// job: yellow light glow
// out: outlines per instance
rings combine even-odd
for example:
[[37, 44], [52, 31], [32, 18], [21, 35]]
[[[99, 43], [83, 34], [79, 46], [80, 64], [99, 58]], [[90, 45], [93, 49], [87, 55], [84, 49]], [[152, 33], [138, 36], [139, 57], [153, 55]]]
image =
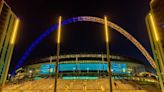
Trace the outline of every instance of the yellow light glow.
[[150, 3], [151, 4], [155, 1], [153, 0], [151, 0]]
[[106, 39], [107, 44], [109, 42], [108, 29], [108, 23], [106, 15], [104, 18], [105, 25], [105, 29]]
[[62, 17], [60, 15], [59, 19], [58, 28], [58, 34], [57, 43], [60, 43], [61, 31], [61, 23]]
[[14, 24], [14, 28], [12, 32], [14, 32], [12, 34], [10, 43], [12, 44], [16, 43], [15, 42], [16, 37], [19, 24], [19, 19], [16, 19]]
[[155, 35], [156, 41], [159, 41], [158, 33], [157, 32], [157, 28], [155, 24], [155, 21], [152, 14], [150, 13], [149, 13], [151, 24]]

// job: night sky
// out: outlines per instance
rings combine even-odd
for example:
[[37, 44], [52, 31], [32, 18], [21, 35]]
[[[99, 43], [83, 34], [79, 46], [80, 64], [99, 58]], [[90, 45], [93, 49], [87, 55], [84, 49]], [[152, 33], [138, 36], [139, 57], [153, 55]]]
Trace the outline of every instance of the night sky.
[[[5, 1], [10, 5], [12, 9], [20, 19], [21, 23], [14, 51], [13, 56], [11, 63], [10, 72], [14, 68], [20, 58], [25, 51], [34, 40], [47, 29], [58, 22], [58, 16], [62, 15], [63, 19], [67, 19], [73, 17], [85, 15], [86, 16], [104, 17], [104, 15], [108, 16], [109, 20], [117, 24], [126, 30], [136, 38], [152, 55], [145, 22], [145, 17], [149, 10], [149, 0], [64, 0], [7, 0]], [[61, 54], [84, 53], [105, 53], [105, 43], [104, 30], [103, 25], [97, 23], [85, 22], [78, 22], [73, 24], [69, 24], [62, 27], [61, 50]], [[131, 42], [114, 30], [110, 31], [110, 48], [111, 54], [118, 54], [133, 57], [143, 61], [145, 64], [149, 65], [143, 55], [139, 51]], [[35, 59], [52, 55], [56, 55], [56, 40], [57, 36], [56, 35], [57, 31], [55, 31], [52, 33], [41, 42], [36, 47], [25, 61], [24, 65], [29, 64], [30, 61]]]

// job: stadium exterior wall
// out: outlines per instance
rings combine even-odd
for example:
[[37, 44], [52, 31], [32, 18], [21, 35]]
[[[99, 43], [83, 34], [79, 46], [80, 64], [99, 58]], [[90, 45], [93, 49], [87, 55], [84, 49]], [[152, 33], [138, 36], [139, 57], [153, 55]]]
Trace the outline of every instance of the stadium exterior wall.
[[[106, 59], [106, 55], [100, 54], [71, 54], [67, 55], [61, 55], [60, 58], [59, 69], [59, 73], [60, 71], [62, 75], [63, 72], [82, 72], [97, 72], [97, 74], [103, 72], [103, 71], [107, 72], [108, 70], [106, 66], [107, 64]], [[124, 74], [133, 75], [137, 74], [141, 72], [145, 72], [145, 67], [140, 60], [137, 60], [133, 58], [117, 55], [112, 55], [110, 56], [112, 67], [111, 72], [112, 70], [112, 74]], [[37, 60], [33, 61], [33, 63], [29, 65], [27, 65], [23, 67], [22, 68], [17, 70], [16, 72], [20, 72], [18, 71], [22, 69], [28, 74], [31, 73], [35, 76], [39, 76], [44, 75], [54, 74], [54, 66], [56, 58], [56, 56], [51, 57], [44, 58]]]

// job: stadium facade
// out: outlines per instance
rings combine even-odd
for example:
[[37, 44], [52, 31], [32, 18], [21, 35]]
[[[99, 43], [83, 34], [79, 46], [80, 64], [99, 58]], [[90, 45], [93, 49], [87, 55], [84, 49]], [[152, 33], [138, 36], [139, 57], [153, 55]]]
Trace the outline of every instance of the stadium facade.
[[[59, 65], [58, 70], [59, 68], [59, 76], [63, 77], [66, 76], [106, 76], [108, 75], [107, 71], [108, 71], [106, 56], [105, 54], [71, 54], [67, 55], [61, 55], [59, 59], [60, 59]], [[110, 56], [111, 62], [111, 67], [112, 75], [129, 75], [129, 76], [137, 74], [141, 72], [145, 72], [145, 67], [142, 61], [136, 59], [123, 56], [116, 55], [112, 55]], [[36, 76], [42, 77], [40, 76], [54, 75], [55, 67], [56, 56], [50, 56], [52, 57], [48, 57], [37, 60], [32, 61], [32, 63], [23, 67], [20, 68], [15, 72], [20, 73], [18, 72], [22, 70], [27, 74], [28, 74], [38, 77]]]

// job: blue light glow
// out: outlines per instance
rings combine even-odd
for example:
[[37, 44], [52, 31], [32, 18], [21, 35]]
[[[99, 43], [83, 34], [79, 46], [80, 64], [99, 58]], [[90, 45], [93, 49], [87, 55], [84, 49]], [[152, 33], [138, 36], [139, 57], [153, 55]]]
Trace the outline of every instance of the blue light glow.
[[[24, 61], [25, 61], [34, 48], [38, 45], [41, 40], [42, 40], [52, 32], [56, 30], [58, 26], [58, 24], [55, 24], [55, 25], [51, 27], [48, 29], [35, 40], [28, 48], [22, 56], [18, 62], [18, 65], [17, 63], [16, 67], [12, 73], [12, 75], [14, 75], [16, 70], [22, 66]], [[77, 21], [78, 20], [76, 20], [73, 18], [69, 18], [69, 19], [62, 21], [62, 25], [73, 23]]]

